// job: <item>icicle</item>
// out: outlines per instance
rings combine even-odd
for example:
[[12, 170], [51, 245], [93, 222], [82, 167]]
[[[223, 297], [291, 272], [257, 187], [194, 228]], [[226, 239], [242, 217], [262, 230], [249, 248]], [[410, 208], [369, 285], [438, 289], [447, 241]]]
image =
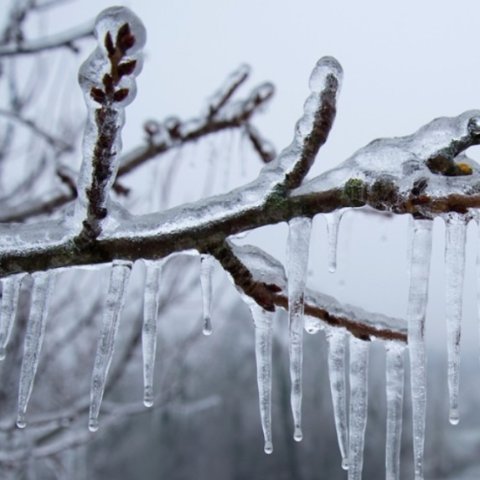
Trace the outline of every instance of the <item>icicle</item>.
[[338, 234], [340, 222], [345, 211], [346, 210], [338, 210], [328, 214], [324, 215], [327, 223], [328, 247], [328, 268], [330, 273], [335, 273], [337, 266], [337, 254]]
[[410, 282], [407, 312], [408, 326], [408, 335], [410, 362], [410, 373], [412, 404], [413, 428], [414, 466], [416, 480], [423, 480], [423, 463], [425, 428], [426, 402], [426, 356], [424, 338], [424, 331], [425, 319], [428, 296], [428, 288], [432, 240], [432, 220], [415, 220], [413, 224], [410, 265]]
[[90, 396], [89, 429], [91, 432], [98, 430], [98, 417], [105, 386], [106, 379], [113, 355], [115, 338], [118, 330], [118, 323], [120, 314], [123, 307], [126, 289], [131, 270], [131, 263], [116, 261], [112, 263], [109, 288], [104, 309], [102, 325], [92, 375]]
[[153, 406], [154, 398], [153, 386], [154, 380], [154, 372], [156, 352], [157, 334], [157, 316], [159, 300], [159, 290], [162, 271], [162, 262], [148, 262], [146, 265], [146, 273], [144, 295], [144, 311], [142, 335], [143, 363], [144, 391], [144, 404], [147, 408]]
[[328, 350], [328, 365], [330, 384], [337, 436], [339, 446], [342, 459], [342, 468], [348, 471], [348, 429], [346, 387], [346, 380], [345, 361], [346, 351], [345, 332], [337, 329], [332, 329], [327, 332]]
[[212, 292], [212, 277], [214, 262], [214, 258], [209, 255], [201, 255], [201, 270], [200, 275], [202, 292], [203, 310], [203, 319], [204, 323], [203, 330], [203, 334], [207, 336], [212, 334], [211, 312]]
[[303, 350], [304, 310], [304, 293], [308, 263], [309, 245], [311, 229], [311, 218], [299, 217], [290, 220], [287, 247], [288, 281], [289, 322], [290, 341], [289, 345], [291, 388], [291, 404], [294, 422], [294, 438], [297, 442], [302, 440], [301, 417], [302, 389]]
[[17, 424], [18, 428], [24, 428], [26, 424], [25, 418], [27, 406], [32, 392], [33, 384], [38, 364], [44, 336], [50, 296], [53, 285], [54, 274], [51, 272], [39, 272], [33, 274], [33, 286], [29, 318], [25, 335], [23, 356], [20, 374], [18, 399]]
[[446, 277], [446, 310], [447, 336], [448, 372], [449, 402], [450, 406], [449, 418], [451, 425], [457, 425], [459, 421], [459, 410], [458, 406], [459, 386], [460, 345], [462, 310], [464, 272], [465, 268], [465, 250], [467, 222], [463, 215], [456, 213], [450, 213], [446, 219], [445, 259]]
[[361, 480], [363, 464], [364, 439], [367, 420], [368, 400], [368, 366], [369, 342], [361, 340], [352, 336], [350, 339], [350, 410], [349, 433], [349, 445], [348, 480]]
[[257, 379], [259, 395], [259, 403], [261, 420], [265, 443], [264, 450], [266, 454], [271, 454], [273, 450], [271, 422], [271, 404], [272, 374], [272, 346], [273, 318], [274, 312], [266, 311], [255, 303], [249, 302], [249, 306], [254, 320], [255, 330], [255, 349], [257, 372]]
[[21, 282], [24, 276], [23, 274], [19, 274], [8, 277], [2, 280], [2, 295], [0, 311], [0, 360], [4, 359], [6, 355], [6, 350], [11, 334], [17, 311], [18, 299], [20, 290]]
[[400, 480], [400, 457], [403, 407], [404, 381], [404, 354], [405, 346], [397, 343], [392, 342], [386, 345], [386, 386], [387, 408], [386, 447], [386, 480]]

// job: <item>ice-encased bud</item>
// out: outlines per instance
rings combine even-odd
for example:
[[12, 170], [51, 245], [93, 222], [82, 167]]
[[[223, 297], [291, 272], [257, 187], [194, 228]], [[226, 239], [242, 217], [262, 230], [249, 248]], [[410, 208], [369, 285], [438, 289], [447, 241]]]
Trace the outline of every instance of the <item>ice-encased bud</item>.
[[104, 51], [108, 55], [104, 40], [109, 31], [114, 42], [119, 31], [125, 24], [129, 25], [130, 31], [135, 40], [133, 44], [128, 50], [128, 54], [132, 55], [139, 51], [145, 45], [146, 39], [146, 30], [141, 20], [129, 8], [118, 6], [114, 6], [104, 10], [96, 17], [94, 30], [96, 38], [99, 39], [101, 47]]
[[321, 93], [325, 88], [327, 84], [327, 78], [330, 76], [334, 76], [338, 83], [338, 90], [341, 86], [343, 75], [343, 69], [339, 62], [334, 57], [326, 56], [319, 59], [314, 68], [311, 74], [309, 82], [309, 87], [312, 92]]

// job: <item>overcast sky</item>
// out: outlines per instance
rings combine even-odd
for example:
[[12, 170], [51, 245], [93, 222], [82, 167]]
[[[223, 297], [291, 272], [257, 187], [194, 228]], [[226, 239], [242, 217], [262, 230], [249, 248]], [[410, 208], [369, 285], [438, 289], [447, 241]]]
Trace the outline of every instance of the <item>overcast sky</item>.
[[[365, 0], [360, 2], [341, 0], [299, 0], [295, 1], [253, 0], [180, 0], [172, 1], [133, 0], [116, 4], [126, 4], [144, 20], [148, 34], [144, 70], [138, 80], [138, 96], [127, 112], [126, 145], [133, 145], [140, 139], [140, 124], [147, 118], [164, 118], [173, 113], [185, 118], [198, 112], [204, 100], [229, 72], [245, 61], [253, 67], [252, 84], [269, 79], [278, 87], [276, 97], [266, 112], [257, 119], [257, 124], [279, 150], [290, 142], [294, 123], [301, 113], [304, 100], [308, 93], [308, 76], [317, 59], [325, 55], [334, 55], [344, 67], [344, 80], [336, 122], [328, 143], [318, 157], [315, 172], [334, 166], [362, 146], [377, 137], [409, 134], [434, 117], [457, 114], [479, 106], [480, 78], [480, 57], [478, 53], [480, 4], [473, 1], [405, 1]], [[404, 316], [408, 286], [405, 259], [407, 222], [405, 218], [387, 222], [351, 214], [342, 226], [340, 237], [341, 253], [338, 272], [333, 275], [327, 273], [326, 262], [321, 253], [325, 246], [324, 222], [316, 221], [310, 260], [311, 284], [344, 300], [396, 316]], [[443, 331], [443, 227], [440, 222], [436, 227], [433, 279], [429, 329], [435, 333]], [[68, 2], [49, 17], [49, 31], [62, 30], [92, 17], [111, 3], [104, 0]], [[475, 250], [472, 243], [467, 262], [466, 316], [470, 319], [476, 317], [474, 279]], [[285, 244], [272, 239], [271, 233], [248, 237], [260, 240], [269, 252], [282, 257]], [[472, 338], [477, 339], [476, 327], [472, 327]], [[470, 228], [470, 234], [476, 237], [476, 229]]]

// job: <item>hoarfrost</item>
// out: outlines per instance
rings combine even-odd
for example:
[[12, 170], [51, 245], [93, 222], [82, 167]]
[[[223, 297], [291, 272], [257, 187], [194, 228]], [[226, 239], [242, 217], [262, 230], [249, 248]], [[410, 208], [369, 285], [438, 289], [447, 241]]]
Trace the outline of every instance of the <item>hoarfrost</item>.
[[302, 438], [301, 415], [302, 391], [303, 349], [304, 314], [304, 294], [307, 272], [311, 226], [311, 218], [297, 217], [289, 221], [289, 231], [287, 243], [288, 289], [289, 321], [289, 345], [291, 389], [291, 404], [294, 422], [294, 439], [299, 442]]
[[144, 294], [144, 310], [142, 334], [143, 366], [144, 388], [144, 394], [143, 401], [145, 406], [149, 407], [153, 406], [154, 398], [154, 393], [153, 389], [157, 339], [157, 318], [159, 302], [159, 294], [163, 262], [146, 262], [146, 272]]
[[212, 297], [212, 278], [214, 263], [214, 259], [211, 255], [201, 255], [200, 276], [202, 293], [203, 313], [203, 334], [207, 336], [212, 335], [211, 309]]
[[328, 329], [326, 337], [328, 342], [328, 367], [332, 399], [338, 443], [342, 459], [342, 468], [348, 470], [348, 430], [347, 405], [346, 364], [345, 366], [347, 350], [346, 335], [343, 330], [332, 329]]
[[414, 220], [413, 224], [410, 265], [410, 282], [407, 312], [408, 326], [408, 337], [410, 361], [410, 373], [412, 404], [413, 426], [414, 467], [416, 480], [423, 480], [423, 462], [425, 431], [426, 397], [426, 356], [424, 336], [425, 319], [427, 303], [432, 241], [432, 222], [428, 220]]
[[447, 334], [448, 374], [449, 402], [450, 409], [449, 416], [450, 423], [454, 425], [459, 424], [459, 407], [458, 403], [459, 393], [460, 340], [461, 334], [463, 287], [465, 267], [465, 251], [467, 220], [464, 215], [456, 213], [450, 213], [446, 218], [445, 260], [446, 276], [446, 312]]
[[348, 480], [361, 480], [363, 465], [364, 439], [367, 420], [368, 394], [368, 374], [369, 352], [369, 342], [361, 340], [351, 336], [350, 339], [350, 407], [349, 430], [349, 447]]
[[120, 314], [123, 307], [126, 291], [131, 270], [131, 264], [126, 262], [118, 261], [114, 261], [111, 268], [109, 288], [104, 309], [101, 331], [96, 354], [92, 375], [90, 397], [90, 407], [88, 425], [89, 430], [93, 432], [98, 430], [98, 417], [104, 392], [106, 379], [113, 355]]
[[0, 312], [0, 360], [4, 359], [6, 355], [6, 350], [11, 334], [17, 311], [18, 300], [22, 279], [24, 278], [24, 274], [18, 274], [2, 279], [2, 294]]
[[386, 480], [400, 480], [400, 462], [401, 440], [403, 413], [404, 377], [404, 356], [405, 346], [396, 342], [389, 342], [386, 346], [386, 387], [387, 409], [386, 444]]
[[24, 350], [20, 374], [18, 400], [17, 425], [19, 428], [23, 428], [27, 425], [25, 419], [27, 407], [32, 391], [44, 337], [50, 297], [54, 281], [54, 273], [50, 272], [37, 272], [32, 275], [33, 279], [33, 287], [29, 317], [24, 342]]
[[273, 322], [274, 312], [270, 312], [265, 310], [253, 302], [249, 302], [249, 306], [253, 317], [255, 328], [255, 349], [257, 372], [257, 379], [259, 395], [259, 404], [262, 428], [265, 442], [264, 449], [265, 453], [271, 454], [273, 451], [271, 417], [272, 391], [272, 344]]

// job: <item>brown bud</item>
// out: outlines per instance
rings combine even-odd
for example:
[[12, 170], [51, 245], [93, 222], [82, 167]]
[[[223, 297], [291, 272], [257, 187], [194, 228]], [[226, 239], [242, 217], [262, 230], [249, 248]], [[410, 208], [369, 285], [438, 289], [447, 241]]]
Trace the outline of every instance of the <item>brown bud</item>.
[[105, 94], [101, 89], [94, 87], [92, 87], [90, 91], [90, 95], [94, 101], [99, 102], [97, 103], [103, 104], [105, 101]]
[[124, 76], [125, 75], [130, 75], [134, 72], [136, 65], [137, 61], [135, 60], [131, 60], [125, 62], [118, 65], [118, 73], [120, 77]]
[[129, 24], [125, 23], [118, 31], [116, 41], [118, 49], [119, 48], [124, 52], [133, 46], [135, 42], [135, 38], [131, 32]]
[[115, 47], [114, 47], [112, 38], [110, 32], [107, 32], [106, 36], [105, 34], [105, 39], [104, 43], [107, 51], [109, 55], [113, 55], [115, 52]]
[[113, 96], [114, 101], [119, 102], [123, 101], [128, 95], [129, 91], [127, 88], [123, 88], [116, 91]]
[[104, 75], [103, 80], [103, 85], [104, 83], [106, 93], [109, 94], [113, 93], [113, 79], [111, 75], [107, 73], [107, 74]]

